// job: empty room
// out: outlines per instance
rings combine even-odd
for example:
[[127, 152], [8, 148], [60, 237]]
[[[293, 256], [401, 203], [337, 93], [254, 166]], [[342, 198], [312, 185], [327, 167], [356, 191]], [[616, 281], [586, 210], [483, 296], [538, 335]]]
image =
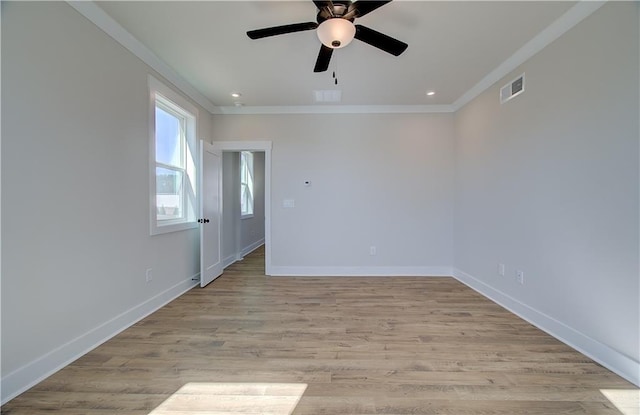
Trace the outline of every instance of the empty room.
[[640, 3], [636, 1], [476, 1], [259, 0], [249, 1], [1, 1], [0, 235], [1, 414], [434, 414], [640, 414]]

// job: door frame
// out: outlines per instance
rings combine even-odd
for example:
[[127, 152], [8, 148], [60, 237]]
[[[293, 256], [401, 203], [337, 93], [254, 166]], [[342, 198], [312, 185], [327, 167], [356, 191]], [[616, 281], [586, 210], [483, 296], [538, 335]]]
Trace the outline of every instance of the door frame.
[[257, 151], [265, 153], [265, 230], [265, 275], [271, 275], [271, 157], [272, 141], [212, 141], [214, 149], [224, 152]]

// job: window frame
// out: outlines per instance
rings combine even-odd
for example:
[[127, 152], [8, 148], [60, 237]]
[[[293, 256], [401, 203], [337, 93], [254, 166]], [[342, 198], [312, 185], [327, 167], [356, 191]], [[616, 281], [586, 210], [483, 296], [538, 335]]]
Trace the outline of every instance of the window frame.
[[[241, 208], [240, 211], [241, 219], [248, 219], [254, 217], [255, 207], [255, 197], [254, 162], [254, 154], [250, 151], [241, 151], [239, 155], [240, 175], [240, 204]], [[250, 208], [246, 211], [242, 209], [243, 203], [243, 191], [246, 186], [248, 188], [250, 197], [248, 201]], [[247, 174], [250, 179], [248, 183], [243, 182], [243, 178], [245, 170], [247, 156], [250, 156], [250, 165], [246, 168]]]
[[[149, 75], [148, 79], [149, 93], [149, 182], [150, 234], [155, 235], [192, 229], [198, 227], [196, 219], [199, 203], [197, 191], [198, 187], [197, 166], [198, 155], [197, 150], [197, 126], [198, 112], [197, 108], [180, 95], [161, 82]], [[184, 130], [181, 140], [181, 150], [182, 166], [176, 166], [156, 161], [156, 106], [160, 107], [163, 111], [182, 119], [181, 126]], [[158, 219], [157, 204], [157, 189], [156, 170], [159, 167], [183, 172], [182, 189], [182, 207], [183, 217], [174, 219]]]

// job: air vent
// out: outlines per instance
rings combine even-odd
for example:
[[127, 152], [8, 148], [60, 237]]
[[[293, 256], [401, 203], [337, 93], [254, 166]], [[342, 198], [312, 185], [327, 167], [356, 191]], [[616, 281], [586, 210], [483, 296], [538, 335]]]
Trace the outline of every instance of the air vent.
[[341, 90], [315, 90], [314, 92], [315, 102], [341, 102]]
[[508, 101], [518, 95], [524, 92], [525, 80], [525, 75], [524, 73], [500, 89], [500, 100], [502, 104]]

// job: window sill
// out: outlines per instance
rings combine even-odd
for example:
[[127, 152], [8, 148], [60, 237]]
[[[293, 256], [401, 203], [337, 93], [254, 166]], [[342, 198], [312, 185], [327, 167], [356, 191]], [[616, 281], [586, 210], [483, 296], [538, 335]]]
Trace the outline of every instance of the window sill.
[[248, 219], [250, 219], [254, 217], [254, 215], [252, 214], [249, 214], [245, 215], [241, 215], [241, 220]]
[[185, 222], [168, 224], [163, 225], [151, 224], [151, 230], [150, 235], [156, 235], [177, 232], [185, 230], [194, 229], [198, 227], [197, 223], [193, 221], [189, 222]]

